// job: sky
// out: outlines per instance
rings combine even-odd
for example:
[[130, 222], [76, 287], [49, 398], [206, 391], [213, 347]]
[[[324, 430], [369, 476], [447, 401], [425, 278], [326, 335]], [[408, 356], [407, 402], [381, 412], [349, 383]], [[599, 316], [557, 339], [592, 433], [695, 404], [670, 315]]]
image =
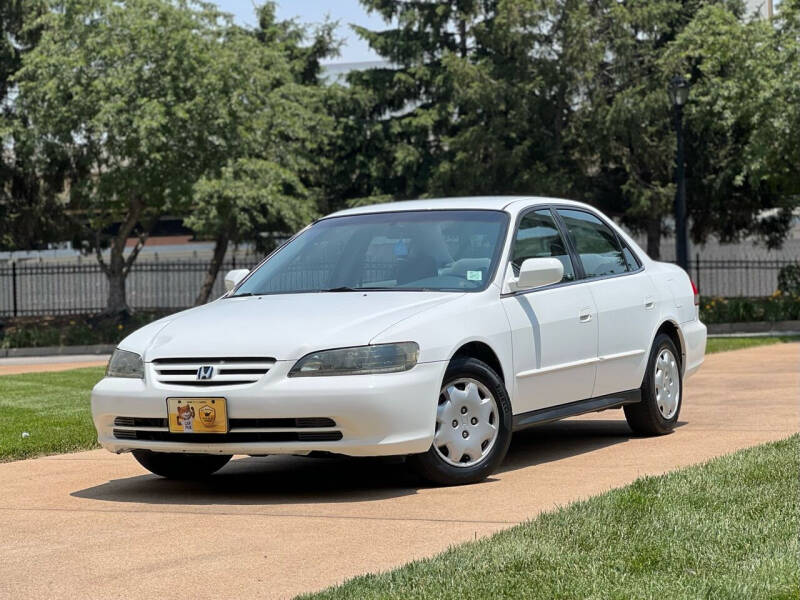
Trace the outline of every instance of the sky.
[[[357, 0], [277, 0], [277, 15], [280, 20], [295, 18], [302, 23], [312, 24], [322, 22], [327, 14], [333, 20], [339, 21], [338, 35], [344, 42], [341, 49], [340, 56], [327, 61], [333, 63], [345, 63], [378, 60], [380, 59], [349, 27], [350, 22], [372, 29], [384, 29], [385, 25], [381, 17], [375, 14], [369, 15]], [[254, 4], [261, 4], [260, 0], [210, 0], [217, 4], [221, 10], [233, 14], [236, 21], [244, 25], [255, 25], [255, 15]]]

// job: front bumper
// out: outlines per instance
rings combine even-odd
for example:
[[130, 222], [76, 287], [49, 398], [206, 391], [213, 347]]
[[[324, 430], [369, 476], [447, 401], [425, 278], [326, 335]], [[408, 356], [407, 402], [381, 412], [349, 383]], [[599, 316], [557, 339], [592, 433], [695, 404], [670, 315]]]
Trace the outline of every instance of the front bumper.
[[[286, 377], [294, 361], [278, 361], [258, 382], [244, 386], [221, 386], [209, 388], [195, 388], [158, 384], [148, 367], [144, 380], [116, 378], [105, 378], [96, 385], [91, 394], [92, 413], [100, 445], [112, 452], [119, 453], [137, 449], [170, 452], [259, 455], [276, 454], [307, 454], [316, 450], [354, 456], [373, 456], [421, 453], [428, 450], [433, 438], [437, 401], [447, 362], [420, 363], [406, 373], [329, 377]], [[147, 439], [121, 439], [113, 432], [140, 430], [164, 432], [167, 425], [119, 427], [114, 424], [116, 417], [159, 420], [167, 418], [166, 397], [226, 397], [231, 433], [236, 432], [232, 421], [242, 419], [300, 419], [329, 418], [336, 422], [334, 427], [316, 428], [313, 433], [341, 432], [341, 439], [334, 441], [236, 441], [214, 442], [214, 434], [208, 434], [208, 441], [182, 441], [177, 433], [167, 441]], [[282, 433], [290, 437], [295, 428], [269, 427], [258, 431]], [[249, 437], [242, 432], [256, 432], [251, 428], [237, 433], [238, 438]]]

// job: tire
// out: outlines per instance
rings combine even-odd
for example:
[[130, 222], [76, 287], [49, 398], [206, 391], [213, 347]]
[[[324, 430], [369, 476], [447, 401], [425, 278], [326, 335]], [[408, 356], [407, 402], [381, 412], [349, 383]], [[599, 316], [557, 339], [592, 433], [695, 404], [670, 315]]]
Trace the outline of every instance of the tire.
[[[434, 441], [427, 452], [410, 456], [408, 461], [411, 468], [427, 481], [437, 485], [448, 486], [475, 483], [483, 480], [493, 473], [505, 458], [511, 439], [512, 412], [510, 401], [502, 380], [488, 365], [474, 358], [458, 358], [451, 362], [446, 372], [440, 392]], [[455, 454], [462, 451], [461, 457], [455, 458]]]
[[137, 461], [146, 469], [156, 475], [170, 479], [181, 480], [193, 480], [206, 478], [226, 465], [232, 457], [228, 455], [171, 453], [154, 452], [147, 450], [133, 450], [132, 453]]
[[671, 338], [664, 334], [658, 334], [654, 340], [641, 388], [641, 402], [624, 406], [627, 423], [636, 434], [648, 436], [663, 435], [671, 432], [677, 423], [682, 402], [682, 379], [681, 356]]

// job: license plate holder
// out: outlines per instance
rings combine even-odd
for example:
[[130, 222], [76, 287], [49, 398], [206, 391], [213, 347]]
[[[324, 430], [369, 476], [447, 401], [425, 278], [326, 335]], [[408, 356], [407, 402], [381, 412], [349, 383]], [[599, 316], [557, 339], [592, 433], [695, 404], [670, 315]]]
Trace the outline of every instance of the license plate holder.
[[186, 434], [191, 433], [216, 434], [224, 434], [228, 432], [227, 398], [221, 397], [172, 397], [167, 399], [168, 421], [170, 433]]

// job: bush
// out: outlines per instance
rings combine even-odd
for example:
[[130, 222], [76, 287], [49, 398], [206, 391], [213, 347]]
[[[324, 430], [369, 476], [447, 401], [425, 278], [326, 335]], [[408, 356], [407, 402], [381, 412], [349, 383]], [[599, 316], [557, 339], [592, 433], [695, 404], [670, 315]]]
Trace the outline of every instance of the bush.
[[755, 298], [737, 297], [726, 298], [722, 297], [702, 297], [700, 304], [700, 318], [705, 324], [763, 321], [769, 322], [800, 319], [800, 296], [782, 295], [776, 294], [770, 297]]
[[7, 320], [0, 325], [0, 348], [88, 345], [95, 344], [115, 344], [137, 329], [169, 313], [162, 312], [139, 312], [123, 317], [106, 317], [98, 315], [84, 315], [49, 317], [20, 317]]
[[789, 296], [800, 296], [800, 263], [796, 263], [794, 264], [786, 265], [780, 269], [778, 276], [778, 290], [782, 295]]

